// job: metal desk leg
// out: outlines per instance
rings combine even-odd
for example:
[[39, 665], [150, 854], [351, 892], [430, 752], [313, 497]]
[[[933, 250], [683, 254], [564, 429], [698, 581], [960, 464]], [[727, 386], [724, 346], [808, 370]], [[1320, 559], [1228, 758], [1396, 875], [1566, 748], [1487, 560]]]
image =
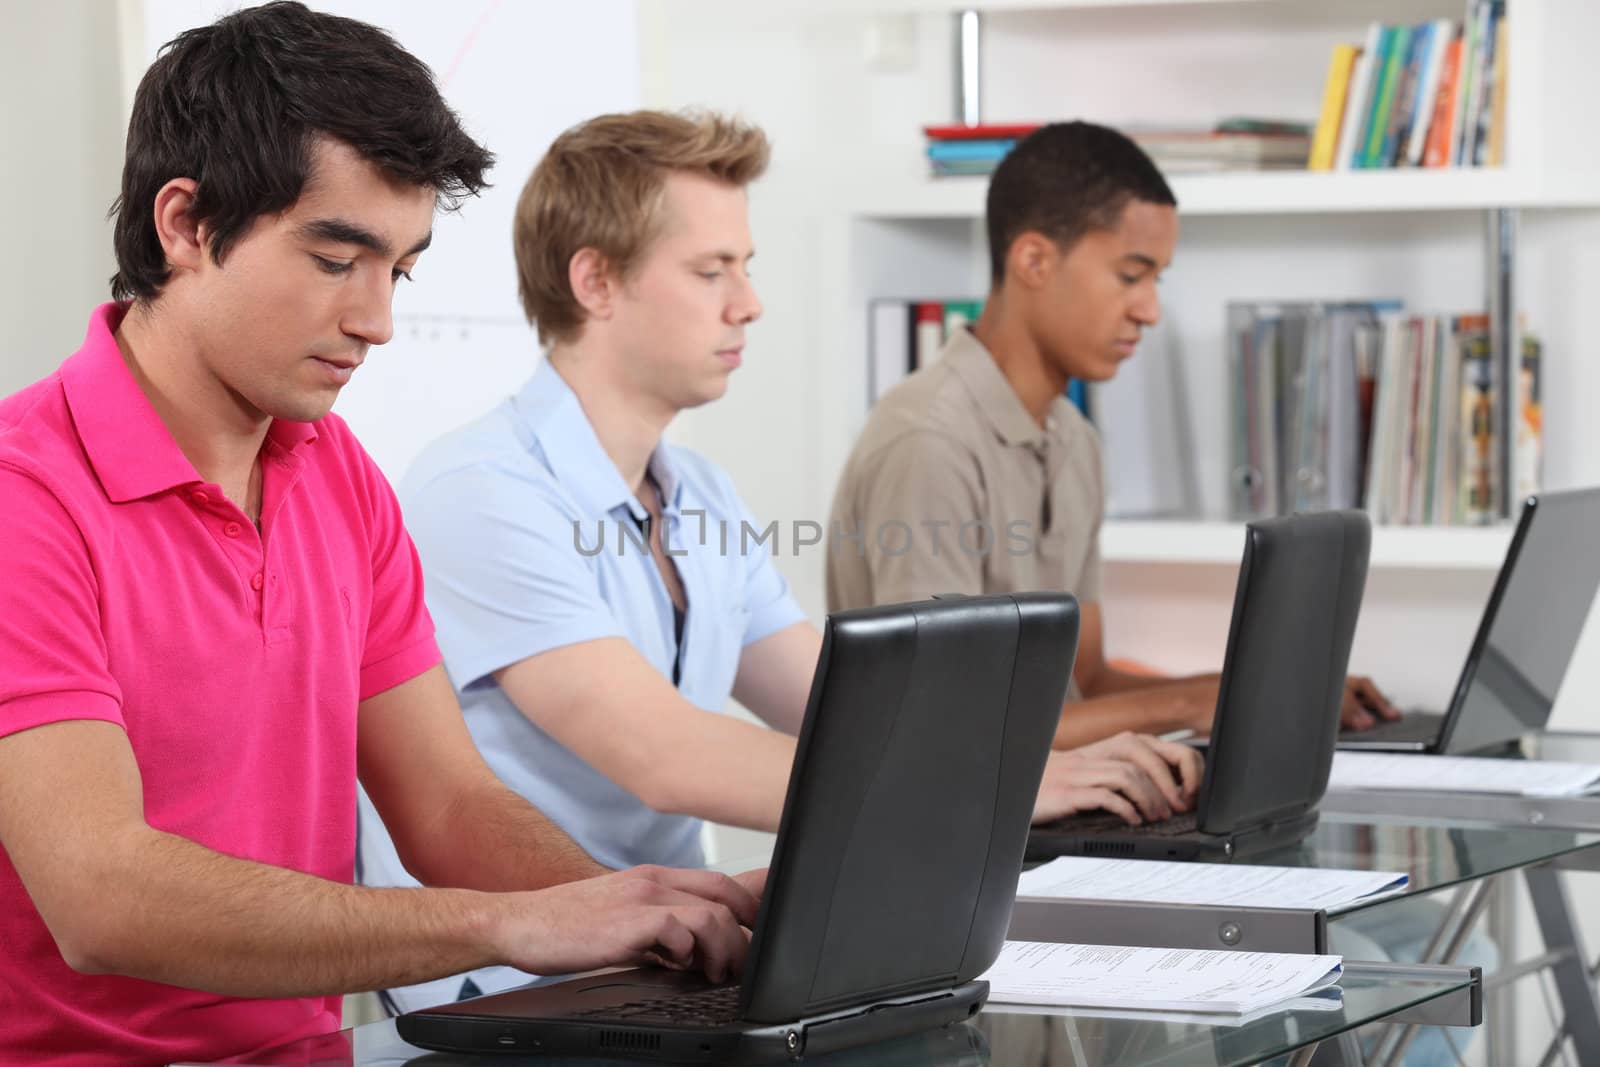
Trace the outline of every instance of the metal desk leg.
[[1330, 1042], [1325, 1040], [1320, 1046], [1311, 1067], [1366, 1067], [1366, 1062], [1359, 1037], [1355, 1031], [1346, 1031]]
[[[1457, 894], [1440, 925], [1424, 949], [1419, 964], [1452, 963], [1494, 893], [1497, 879], [1488, 878]], [[1372, 1062], [1379, 1067], [1398, 1067], [1406, 1050], [1417, 1035], [1417, 1025], [1390, 1023], [1383, 1025], [1376, 1042]]]
[[1311, 1044], [1297, 1050], [1290, 1055], [1287, 1067], [1308, 1067], [1319, 1046], [1318, 1044]]
[[1587, 958], [1572, 916], [1568, 895], [1557, 871], [1547, 864], [1525, 870], [1524, 875], [1538, 923], [1547, 949], [1569, 949], [1570, 953], [1553, 966], [1552, 970], [1562, 1004], [1565, 1030], [1573, 1039], [1579, 1063], [1585, 1067], [1600, 1067], [1600, 1003], [1590, 982], [1584, 962]]
[[[1508, 1064], [1514, 1062], [1514, 1051], [1517, 1047], [1517, 1021], [1514, 992], [1508, 984], [1486, 993], [1488, 1015], [1484, 1037], [1488, 1064]], [[1499, 947], [1503, 959], [1510, 960], [1518, 945], [1516, 925], [1517, 919], [1517, 900], [1514, 883], [1508, 881], [1498, 888], [1490, 903], [1486, 919], [1488, 936]], [[1507, 876], [1496, 876], [1497, 882]]]

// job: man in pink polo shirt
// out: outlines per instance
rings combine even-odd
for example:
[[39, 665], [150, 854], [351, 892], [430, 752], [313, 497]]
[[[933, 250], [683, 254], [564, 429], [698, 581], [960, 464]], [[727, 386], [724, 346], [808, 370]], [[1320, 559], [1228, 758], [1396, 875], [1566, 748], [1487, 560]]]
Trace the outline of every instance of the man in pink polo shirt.
[[[373, 26], [273, 3], [181, 35], [149, 69], [135, 99], [116, 223], [116, 302], [93, 312], [84, 346], [49, 377], [0, 403], [0, 1063], [155, 1064], [239, 1053], [338, 1027], [340, 995], [501, 964], [549, 974], [651, 958], [721, 976], [741, 964], [760, 880], [649, 868], [609, 874], [488, 771], [465, 730], [423, 604], [419, 566], [389, 486], [329, 406], [371, 349], [391, 337], [391, 295], [429, 243], [433, 212], [479, 190], [492, 157], [460, 129], [423, 66]], [[414, 874], [446, 889], [390, 890], [352, 886], [357, 771]]]

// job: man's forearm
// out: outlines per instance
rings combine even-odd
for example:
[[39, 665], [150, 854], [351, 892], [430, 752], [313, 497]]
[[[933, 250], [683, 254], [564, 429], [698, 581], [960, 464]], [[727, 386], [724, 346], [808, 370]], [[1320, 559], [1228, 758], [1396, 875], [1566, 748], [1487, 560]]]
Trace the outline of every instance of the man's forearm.
[[414, 983], [504, 961], [494, 944], [498, 918], [516, 899], [458, 890], [374, 889], [348, 885], [219, 854], [184, 838], [148, 829], [128, 838], [90, 875], [109, 887], [103, 906], [74, 923], [73, 943], [61, 946], [71, 965], [88, 973], [111, 973], [234, 996], [267, 998], [342, 994]]
[[683, 725], [692, 727], [663, 744], [656, 775], [641, 784], [637, 794], [658, 811], [689, 815], [724, 824], [770, 832], [778, 830], [796, 745], [794, 737], [725, 716], [701, 713]]
[[589, 856], [570, 836], [524, 798], [497, 780], [455, 800], [409, 849], [417, 857], [407, 862], [408, 870], [426, 885], [493, 891], [533, 890], [608, 873], [608, 869]]
[[1169, 676], [1141, 674], [1125, 671], [1109, 666], [1105, 666], [1086, 683], [1080, 683], [1086, 698], [1108, 697], [1124, 693], [1143, 692], [1181, 685], [1192, 685], [1209, 682], [1214, 686], [1220, 677], [1216, 673], [1179, 676]]
[[1159, 734], [1181, 729], [1207, 729], [1216, 696], [1215, 682], [1203, 677], [1192, 680], [1149, 679], [1153, 684], [1069, 703], [1064, 706], [1053, 741], [1054, 749], [1071, 749], [1124, 732]]

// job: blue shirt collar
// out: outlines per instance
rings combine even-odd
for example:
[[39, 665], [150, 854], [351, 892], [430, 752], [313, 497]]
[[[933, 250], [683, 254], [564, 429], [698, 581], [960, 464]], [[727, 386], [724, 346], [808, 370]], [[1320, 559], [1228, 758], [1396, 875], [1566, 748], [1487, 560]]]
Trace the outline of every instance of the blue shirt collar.
[[[623, 507], [639, 522], [648, 515], [602, 446], [574, 391], [546, 358], [512, 401], [513, 409], [529, 433], [537, 440], [559, 482], [586, 511], [599, 518]], [[662, 494], [666, 513], [676, 515], [681, 506], [682, 481], [666, 443], [662, 441], [653, 452], [648, 467]]]

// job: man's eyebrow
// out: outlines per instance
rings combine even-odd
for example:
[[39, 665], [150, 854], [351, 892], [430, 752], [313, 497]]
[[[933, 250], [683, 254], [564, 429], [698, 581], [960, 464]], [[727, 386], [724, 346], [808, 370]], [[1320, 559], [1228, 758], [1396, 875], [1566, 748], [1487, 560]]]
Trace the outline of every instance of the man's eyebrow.
[[[297, 232], [303, 239], [332, 241], [338, 243], [355, 245], [372, 251], [386, 258], [393, 257], [393, 248], [387, 240], [364, 227], [346, 220], [335, 218], [319, 218], [311, 220], [299, 227]], [[405, 253], [407, 257], [418, 254], [430, 246], [433, 234], [431, 230]]]
[[707, 253], [699, 258], [706, 259], [713, 259], [726, 264], [733, 264], [754, 258], [755, 253], [753, 249], [742, 256], [735, 252], [728, 250], [715, 250]]
[[1155, 259], [1145, 254], [1136, 252], [1131, 252], [1123, 255], [1122, 260], [1132, 260], [1144, 267], [1150, 269], [1159, 269], [1159, 265]]

